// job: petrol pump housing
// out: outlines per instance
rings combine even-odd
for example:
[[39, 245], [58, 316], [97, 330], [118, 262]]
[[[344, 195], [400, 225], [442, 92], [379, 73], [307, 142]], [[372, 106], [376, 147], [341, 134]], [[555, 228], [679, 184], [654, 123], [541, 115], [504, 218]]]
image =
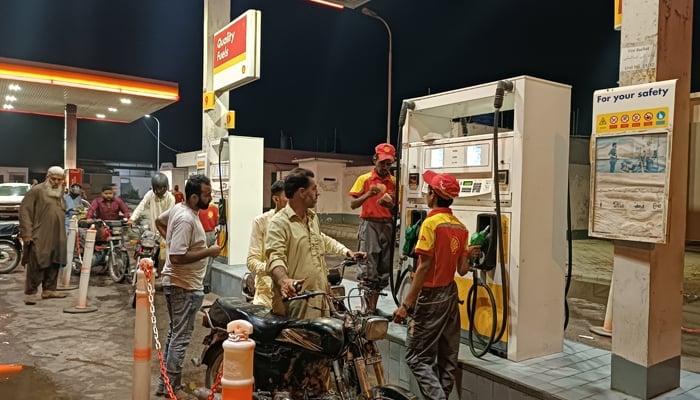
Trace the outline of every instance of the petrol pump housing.
[[[453, 174], [459, 181], [461, 190], [452, 207], [454, 213], [469, 229], [470, 235], [484, 228], [484, 224], [495, 223], [495, 189], [500, 190], [502, 230], [501, 235], [504, 246], [505, 280], [497, 267], [486, 274], [488, 284], [495, 296], [499, 327], [503, 320], [502, 292], [505, 287], [508, 295], [507, 331], [494, 347], [511, 361], [518, 361], [563, 351], [565, 284], [566, 234], [570, 99], [571, 86], [527, 76], [509, 79], [514, 89], [506, 93], [500, 112], [498, 140], [498, 189], [493, 185], [493, 125], [494, 97], [498, 81], [406, 100], [413, 103], [402, 130], [400, 170], [401, 227], [411, 226], [410, 216], [421, 210], [427, 210], [424, 194], [428, 189], [421, 176], [426, 169]], [[480, 334], [488, 336], [492, 325], [492, 306], [480, 289], [474, 325]], [[472, 272], [462, 277], [456, 276], [460, 297], [463, 301], [472, 283]], [[470, 329], [465, 307], [460, 305], [463, 335]], [[401, 242], [403, 246], [405, 229], [401, 229]]]

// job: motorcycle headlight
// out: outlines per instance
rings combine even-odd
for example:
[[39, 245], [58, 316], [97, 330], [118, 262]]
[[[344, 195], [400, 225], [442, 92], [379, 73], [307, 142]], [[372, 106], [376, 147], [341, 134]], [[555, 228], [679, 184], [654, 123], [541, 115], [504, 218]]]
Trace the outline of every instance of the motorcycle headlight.
[[141, 246], [143, 247], [147, 247], [152, 248], [156, 247], [156, 244], [154, 239], [142, 239], [141, 242]]
[[363, 334], [366, 339], [371, 341], [375, 341], [383, 339], [387, 336], [388, 326], [388, 320], [384, 318], [380, 317], [368, 317], [363, 322]]

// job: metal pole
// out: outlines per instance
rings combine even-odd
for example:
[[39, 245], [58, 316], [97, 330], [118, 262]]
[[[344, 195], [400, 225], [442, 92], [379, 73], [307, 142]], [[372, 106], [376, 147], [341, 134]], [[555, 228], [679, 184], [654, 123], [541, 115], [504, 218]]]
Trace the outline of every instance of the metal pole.
[[387, 101], [387, 113], [386, 142], [391, 144], [390, 134], [391, 114], [392, 80], [392, 33], [387, 22], [383, 18], [379, 17], [379, 18], [384, 24], [387, 30], [389, 38], [388, 57], [388, 78]]
[[365, 7], [364, 7], [361, 12], [366, 15], [381, 21], [387, 30], [389, 42], [388, 51], [388, 78], [387, 101], [387, 115], [386, 138], [386, 142], [391, 143], [390, 135], [391, 115], [391, 102], [392, 80], [392, 64], [393, 42], [391, 29], [386, 21], [374, 11]]
[[158, 118], [154, 116], [153, 117], [157, 124], [157, 156], [156, 167], [156, 171], [157, 173], [160, 169], [160, 122]]

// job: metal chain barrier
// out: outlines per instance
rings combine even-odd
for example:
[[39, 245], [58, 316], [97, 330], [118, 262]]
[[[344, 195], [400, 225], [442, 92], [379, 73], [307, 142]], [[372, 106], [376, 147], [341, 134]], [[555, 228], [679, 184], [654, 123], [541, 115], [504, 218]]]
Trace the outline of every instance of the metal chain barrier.
[[155, 311], [154, 300], [154, 288], [151, 282], [151, 269], [140, 266], [145, 275], [147, 284], [149, 307], [150, 310], [153, 333], [154, 344], [156, 349], [159, 361], [161, 375], [166, 389], [170, 399], [177, 399], [172, 388], [167, 372], [159, 340], [159, 336]]
[[222, 375], [223, 377], [223, 365], [222, 363], [222, 367], [219, 371], [215, 380], [215, 382], [212, 387], [211, 391], [208, 397], [207, 396], [207, 400], [213, 400], [215, 396], [215, 394], [220, 390]]

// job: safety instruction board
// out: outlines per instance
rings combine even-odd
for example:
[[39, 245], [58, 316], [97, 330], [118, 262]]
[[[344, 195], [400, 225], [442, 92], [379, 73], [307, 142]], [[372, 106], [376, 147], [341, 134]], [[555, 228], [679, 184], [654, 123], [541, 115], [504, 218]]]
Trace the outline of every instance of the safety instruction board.
[[667, 238], [668, 192], [676, 80], [664, 81], [595, 91], [593, 98], [593, 122], [590, 154], [591, 162], [591, 195], [589, 219], [589, 235], [594, 237], [665, 244]]

